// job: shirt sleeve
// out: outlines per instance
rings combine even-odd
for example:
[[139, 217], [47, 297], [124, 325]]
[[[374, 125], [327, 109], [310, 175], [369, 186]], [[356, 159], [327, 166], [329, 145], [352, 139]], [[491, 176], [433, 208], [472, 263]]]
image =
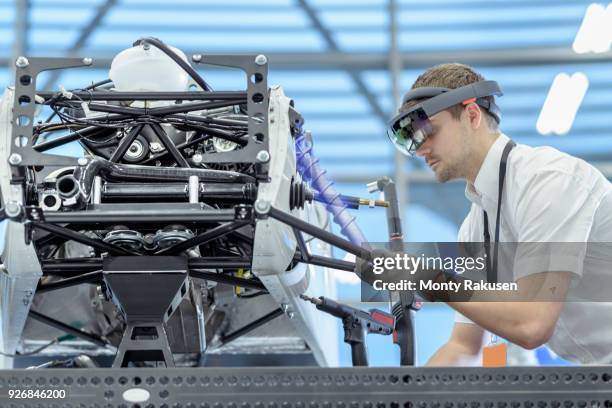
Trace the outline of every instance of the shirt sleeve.
[[580, 276], [582, 272], [586, 246], [597, 205], [589, 193], [589, 189], [580, 178], [571, 173], [555, 169], [536, 172], [514, 196], [513, 205], [515, 209], [514, 217], [518, 240], [514, 262], [514, 279], [541, 272], [556, 271], [572, 272]]
[[[459, 230], [458, 235], [458, 242], [469, 242], [473, 241], [472, 230], [473, 229], [471, 224], [472, 220], [472, 214], [474, 209], [472, 206], [468, 215], [464, 220]], [[469, 319], [459, 312], [455, 311], [455, 323], [461, 323], [476, 324]]]
[[455, 320], [454, 318], [455, 323], [462, 323], [471, 324], [475, 324], [474, 322], [469, 319], [459, 312], [455, 312]]

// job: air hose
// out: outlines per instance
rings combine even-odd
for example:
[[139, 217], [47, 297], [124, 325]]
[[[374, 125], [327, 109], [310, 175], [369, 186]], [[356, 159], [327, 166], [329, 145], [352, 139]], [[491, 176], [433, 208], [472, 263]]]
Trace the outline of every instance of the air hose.
[[296, 137], [296, 154], [298, 171], [304, 180], [310, 183], [313, 189], [318, 191], [326, 208], [333, 216], [333, 220], [340, 228], [341, 233], [353, 243], [357, 245], [365, 245], [367, 242], [362, 232], [356, 223], [355, 218], [349, 213], [346, 205], [343, 201], [341, 196], [336, 189], [333, 182], [326, 175], [326, 170], [322, 169], [319, 164], [319, 160], [313, 154], [313, 144], [310, 132], [301, 130]]

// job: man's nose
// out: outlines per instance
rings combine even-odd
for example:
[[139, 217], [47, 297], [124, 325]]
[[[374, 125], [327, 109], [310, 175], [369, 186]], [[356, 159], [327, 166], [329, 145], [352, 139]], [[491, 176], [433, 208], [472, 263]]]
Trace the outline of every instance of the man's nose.
[[429, 139], [426, 139], [424, 142], [415, 152], [418, 157], [423, 157], [431, 154], [431, 148]]

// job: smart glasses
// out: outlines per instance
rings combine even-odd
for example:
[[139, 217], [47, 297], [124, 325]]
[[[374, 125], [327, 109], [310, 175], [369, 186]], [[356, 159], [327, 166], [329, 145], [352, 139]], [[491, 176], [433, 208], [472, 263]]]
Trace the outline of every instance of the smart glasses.
[[488, 96], [501, 96], [502, 92], [496, 81], [481, 81], [454, 89], [431, 87], [416, 88], [408, 92], [403, 98], [402, 105], [412, 100], [426, 99], [410, 107], [407, 111], [401, 112], [390, 121], [387, 131], [387, 135], [397, 149], [405, 155], [413, 156], [417, 150], [432, 133], [432, 128], [430, 117], [457, 104], [462, 104], [466, 105], [473, 102], [485, 109], [493, 116], [498, 124], [501, 119], [501, 113], [496, 104], [484, 98]]

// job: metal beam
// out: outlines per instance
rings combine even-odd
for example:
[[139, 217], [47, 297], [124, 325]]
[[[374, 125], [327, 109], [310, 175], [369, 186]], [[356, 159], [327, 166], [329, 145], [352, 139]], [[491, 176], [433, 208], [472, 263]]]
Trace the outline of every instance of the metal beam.
[[[400, 58], [403, 69], [422, 69], [440, 63], [451, 61], [459, 62], [479, 67], [495, 67], [538, 66], [556, 64], [606, 63], [612, 62], [612, 51], [596, 54], [577, 54], [567, 47], [542, 47], [540, 48], [526, 48], [459, 51], [425, 52], [401, 53]], [[311, 70], [327, 70], [350, 69], [355, 71], [370, 70], [388, 70], [388, 53], [347, 53], [330, 51], [319, 53], [266, 53], [269, 64], [273, 69], [294, 70], [306, 71]], [[108, 69], [112, 61], [114, 49], [98, 50], [97, 55], [86, 55], [94, 58], [94, 68]], [[7, 57], [0, 57], [0, 65], [12, 63]], [[187, 55], [200, 54], [202, 50], [185, 50]], [[206, 69], [215, 69], [207, 66]], [[61, 54], [54, 56], [66, 56]]]
[[[408, 183], [420, 183], [435, 184], [439, 183], [436, 179], [433, 172], [426, 170], [415, 170], [406, 175], [406, 179]], [[340, 175], [334, 176], [334, 182], [339, 183], [364, 184], [371, 182], [376, 175], [360, 175]], [[602, 173], [607, 178], [612, 181], [612, 161], [590, 161], [589, 163]], [[461, 180], [454, 180], [447, 183], [465, 183]]]
[[[107, 0], [99, 6], [97, 11], [89, 23], [84, 26], [80, 34], [74, 43], [67, 51], [67, 56], [74, 56], [85, 44], [91, 35], [112, 7], [116, 4], [117, 0]], [[52, 71], [47, 81], [41, 89], [48, 90], [52, 88], [55, 84], [62, 72], [61, 70]]]
[[[345, 69], [354, 83], [359, 93], [361, 93], [366, 99], [370, 105], [375, 115], [380, 119], [382, 123], [386, 123], [389, 115], [383, 110], [375, 96], [369, 89], [365, 83], [361, 78], [359, 72], [347, 66]], [[331, 32], [322, 22], [319, 18], [316, 12], [310, 5], [307, 0], [298, 0], [298, 3], [305, 12], [316, 30], [319, 31], [328, 47], [334, 52], [343, 54], [333, 37]]]
[[15, 68], [14, 62], [19, 56], [26, 55], [28, 49], [27, 36], [28, 32], [29, 8], [29, 0], [15, 0], [15, 7], [16, 5], [14, 28], [15, 38], [13, 47], [12, 60], [5, 65], [9, 65], [13, 71]]
[[[391, 87], [393, 106], [399, 106], [400, 102], [402, 65], [398, 41], [398, 28], [397, 19], [399, 14], [396, 0], [388, 0], [389, 36], [390, 41], [389, 56], [389, 69], [391, 81]], [[407, 197], [408, 191], [408, 184], [406, 178], [405, 165], [406, 159], [404, 155], [397, 150], [394, 150], [394, 179], [397, 191], [397, 197], [401, 215], [403, 212], [404, 204], [409, 201]]]

